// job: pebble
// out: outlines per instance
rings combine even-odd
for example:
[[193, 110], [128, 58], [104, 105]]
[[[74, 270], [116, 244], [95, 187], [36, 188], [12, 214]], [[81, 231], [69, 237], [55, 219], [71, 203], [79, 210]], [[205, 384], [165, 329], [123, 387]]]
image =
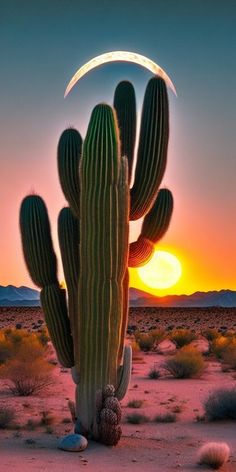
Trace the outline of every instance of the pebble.
[[59, 440], [58, 447], [60, 449], [71, 452], [77, 452], [82, 451], [87, 448], [88, 443], [87, 439], [83, 436], [79, 434], [70, 434], [66, 436], [65, 436]]

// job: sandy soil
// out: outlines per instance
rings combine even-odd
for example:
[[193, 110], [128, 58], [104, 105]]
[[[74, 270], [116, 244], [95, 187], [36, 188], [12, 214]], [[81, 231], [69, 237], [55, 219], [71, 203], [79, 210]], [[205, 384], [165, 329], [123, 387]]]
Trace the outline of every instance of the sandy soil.
[[[163, 356], [153, 353], [146, 353], [133, 363], [133, 371], [129, 391], [122, 403], [123, 416], [122, 421], [123, 436], [118, 446], [113, 448], [90, 442], [88, 448], [81, 453], [68, 453], [57, 449], [57, 438], [74, 431], [67, 405], [68, 400], [74, 398], [74, 386], [68, 369], [63, 369], [57, 364], [53, 373], [53, 385], [37, 396], [25, 397], [13, 397], [5, 382], [0, 381], [0, 404], [14, 407], [17, 413], [17, 423], [25, 426], [28, 420], [39, 421], [42, 416], [42, 411], [49, 411], [54, 420], [48, 433], [45, 426], [36, 426], [34, 430], [21, 429], [17, 430], [0, 430], [0, 472], [14, 471], [19, 472], [75, 471], [85, 469], [90, 472], [116, 472], [127, 471], [170, 472], [175, 470], [186, 471], [205, 471], [210, 470], [203, 466], [199, 467], [196, 459], [198, 447], [207, 441], [226, 441], [231, 449], [230, 460], [221, 472], [236, 472], [236, 427], [234, 421], [209, 423], [196, 421], [196, 416], [203, 413], [202, 403], [211, 391], [218, 387], [228, 387], [236, 384], [232, 372], [222, 372], [220, 363], [210, 358], [206, 359], [207, 370], [200, 379], [177, 380], [164, 375], [158, 380], [148, 379], [148, 372], [153, 365], [160, 366], [163, 361]], [[177, 421], [173, 423], [157, 423], [153, 421], [156, 414], [167, 412], [171, 412], [180, 406], [181, 413], [177, 413]], [[127, 424], [126, 415], [135, 412], [146, 414], [150, 421], [140, 425]], [[139, 399], [144, 401], [143, 406], [138, 409], [127, 407], [129, 400]], [[226, 323], [223, 317], [222, 325]]]

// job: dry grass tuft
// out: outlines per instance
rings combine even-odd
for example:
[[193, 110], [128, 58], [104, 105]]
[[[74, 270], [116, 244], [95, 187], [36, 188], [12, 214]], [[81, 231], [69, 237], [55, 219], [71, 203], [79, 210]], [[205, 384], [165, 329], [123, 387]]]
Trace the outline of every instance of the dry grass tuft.
[[176, 378], [188, 378], [199, 377], [203, 372], [205, 368], [204, 360], [201, 354], [195, 349], [189, 346], [185, 346], [176, 354], [171, 358], [167, 359], [163, 364], [162, 367], [172, 375]]
[[175, 342], [178, 348], [180, 348], [189, 344], [194, 340], [197, 338], [196, 334], [190, 330], [188, 329], [183, 329], [185, 328], [181, 329], [174, 329], [169, 336], [171, 340], [171, 341]]
[[127, 422], [131, 424], [143, 424], [149, 422], [149, 418], [146, 416], [138, 413], [134, 413], [129, 415], [126, 417]]
[[163, 413], [155, 416], [154, 421], [160, 423], [172, 423], [177, 421], [177, 419], [176, 414], [172, 413]]
[[127, 405], [128, 408], [141, 408], [143, 406], [144, 402], [144, 400], [141, 400], [135, 399], [130, 401], [129, 401]]
[[199, 451], [198, 456], [198, 463], [201, 465], [206, 465], [212, 468], [213, 469], [219, 469], [222, 465], [226, 463], [229, 457], [230, 450], [229, 446], [225, 443], [223, 442], [219, 443], [213, 442], [209, 442], [202, 446]]

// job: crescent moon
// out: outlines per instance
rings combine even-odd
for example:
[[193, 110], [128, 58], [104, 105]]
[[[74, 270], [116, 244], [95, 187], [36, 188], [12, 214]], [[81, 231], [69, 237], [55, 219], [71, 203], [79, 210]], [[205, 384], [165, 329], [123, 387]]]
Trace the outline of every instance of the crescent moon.
[[67, 96], [75, 84], [86, 74], [91, 70], [103, 64], [111, 62], [122, 61], [128, 62], [135, 63], [142, 66], [156, 75], [160, 76], [166, 83], [174, 93], [177, 96], [176, 90], [174, 85], [170, 78], [167, 74], [160, 66], [150, 59], [144, 56], [137, 53], [125, 51], [112, 51], [95, 57], [79, 68], [70, 81], [65, 91], [64, 98]]

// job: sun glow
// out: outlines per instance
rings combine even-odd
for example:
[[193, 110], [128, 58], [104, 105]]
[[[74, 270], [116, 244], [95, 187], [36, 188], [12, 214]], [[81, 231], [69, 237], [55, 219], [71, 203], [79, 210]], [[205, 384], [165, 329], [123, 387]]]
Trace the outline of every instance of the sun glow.
[[145, 265], [139, 268], [138, 271], [139, 276], [144, 284], [151, 288], [156, 289], [166, 289], [171, 287], [177, 283], [181, 276], [182, 272], [182, 268], [180, 262], [176, 256], [166, 251], [156, 250], [151, 260]]

